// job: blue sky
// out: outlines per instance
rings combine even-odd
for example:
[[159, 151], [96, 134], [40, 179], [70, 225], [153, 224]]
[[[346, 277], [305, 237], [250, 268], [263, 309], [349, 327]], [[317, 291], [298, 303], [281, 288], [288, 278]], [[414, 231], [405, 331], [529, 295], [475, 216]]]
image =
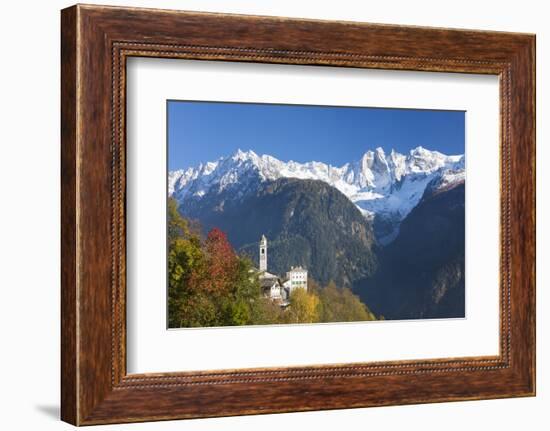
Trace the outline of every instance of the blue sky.
[[465, 113], [461, 111], [448, 111], [311, 106], [206, 102], [168, 101], [168, 160], [169, 170], [187, 168], [231, 154], [237, 150], [252, 150], [259, 154], [269, 154], [284, 161], [292, 160], [302, 162], [316, 160], [337, 166], [359, 159], [366, 151], [380, 146], [388, 153], [392, 148], [403, 154], [418, 146], [448, 154], [463, 154], [465, 143]]

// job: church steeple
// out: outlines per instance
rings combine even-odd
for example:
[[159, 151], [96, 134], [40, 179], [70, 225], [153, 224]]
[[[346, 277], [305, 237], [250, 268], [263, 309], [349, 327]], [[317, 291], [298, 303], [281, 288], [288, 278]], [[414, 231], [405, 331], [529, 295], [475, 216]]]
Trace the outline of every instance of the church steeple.
[[259, 270], [262, 271], [267, 271], [267, 240], [265, 236], [266, 235], [262, 235], [259, 245]]

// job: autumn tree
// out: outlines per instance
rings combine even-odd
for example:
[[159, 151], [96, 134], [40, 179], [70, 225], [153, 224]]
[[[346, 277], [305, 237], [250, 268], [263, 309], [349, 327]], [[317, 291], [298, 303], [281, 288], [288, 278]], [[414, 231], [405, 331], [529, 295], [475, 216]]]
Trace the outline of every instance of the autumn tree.
[[376, 320], [375, 316], [361, 300], [349, 288], [338, 288], [332, 280], [327, 286], [319, 291], [320, 303], [320, 322], [342, 322], [361, 321]]
[[204, 241], [201, 240], [199, 230], [190, 225], [189, 221], [181, 216], [174, 200], [170, 199], [168, 205], [168, 287], [169, 327], [192, 327], [254, 324], [254, 316], [259, 314], [253, 310], [258, 305], [261, 294], [259, 282], [249, 259], [239, 257], [233, 249], [224, 233], [216, 228], [211, 230]]
[[198, 275], [205, 272], [206, 263], [199, 236], [191, 232], [187, 221], [179, 213], [176, 200], [168, 199], [168, 217], [167, 224], [168, 246], [168, 317], [169, 327], [195, 326], [201, 326], [204, 321], [212, 320], [213, 310], [206, 297], [201, 297], [193, 287], [197, 285], [190, 280], [196, 279]]
[[293, 291], [290, 296], [290, 303], [288, 309], [285, 314], [286, 319], [286, 323], [315, 323], [319, 321], [319, 307], [320, 303], [319, 298], [316, 294], [309, 293], [304, 289], [298, 288]]
[[238, 259], [234, 251], [229, 243], [225, 234], [221, 230], [214, 228], [208, 234], [205, 243], [206, 260], [208, 269], [208, 274], [206, 282], [202, 287], [205, 292], [215, 297], [226, 296], [231, 291], [236, 273], [238, 263]]

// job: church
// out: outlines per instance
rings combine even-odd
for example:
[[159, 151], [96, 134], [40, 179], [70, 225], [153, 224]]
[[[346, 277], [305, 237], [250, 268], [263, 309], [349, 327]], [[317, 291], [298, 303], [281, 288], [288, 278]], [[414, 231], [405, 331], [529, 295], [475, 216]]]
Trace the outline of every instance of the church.
[[268, 267], [267, 238], [262, 234], [259, 245], [259, 279], [263, 295], [273, 300], [278, 302], [283, 306], [288, 305], [292, 294], [296, 289], [305, 289], [307, 292], [307, 282], [308, 270], [300, 266], [291, 266], [290, 270], [286, 272], [285, 278], [283, 279], [276, 275], [268, 272]]

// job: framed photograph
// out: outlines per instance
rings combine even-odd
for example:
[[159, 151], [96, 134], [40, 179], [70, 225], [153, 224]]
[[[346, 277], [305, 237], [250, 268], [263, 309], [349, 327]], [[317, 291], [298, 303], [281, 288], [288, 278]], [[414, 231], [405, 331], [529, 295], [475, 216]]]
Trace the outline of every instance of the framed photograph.
[[523, 34], [81, 5], [62, 10], [62, 347], [62, 420], [82, 425], [528, 396], [535, 395], [535, 35]]

